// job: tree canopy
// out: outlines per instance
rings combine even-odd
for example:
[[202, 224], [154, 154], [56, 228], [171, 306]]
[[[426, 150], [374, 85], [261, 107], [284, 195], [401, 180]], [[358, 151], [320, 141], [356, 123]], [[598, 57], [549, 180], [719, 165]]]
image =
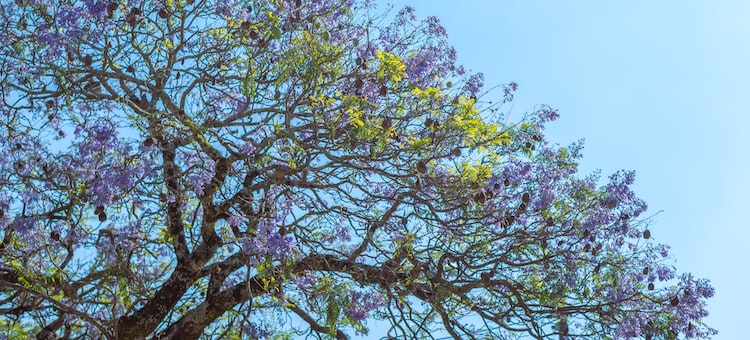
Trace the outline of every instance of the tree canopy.
[[388, 11], [367, 0], [160, 0], [1, 0], [0, 5], [0, 96], [0, 333], [11, 339], [99, 338], [106, 339], [226, 339], [347, 338], [365, 334], [390, 338], [546, 338], [647, 339], [708, 338], [716, 332], [704, 324], [706, 300], [714, 294], [707, 280], [678, 273], [669, 260], [668, 247], [652, 241], [645, 205], [630, 189], [635, 173], [622, 170], [606, 178], [576, 173], [582, 145], [559, 146], [544, 139], [544, 125], [558, 117], [556, 110], [542, 105], [514, 123], [504, 113], [517, 87], [515, 83], [484, 89], [482, 76], [456, 64], [456, 54], [437, 18], [417, 19], [412, 8]]

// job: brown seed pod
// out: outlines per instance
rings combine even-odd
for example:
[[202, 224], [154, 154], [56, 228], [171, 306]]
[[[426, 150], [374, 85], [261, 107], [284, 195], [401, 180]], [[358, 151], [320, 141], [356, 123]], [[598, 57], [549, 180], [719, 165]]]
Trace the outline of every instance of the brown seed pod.
[[165, 8], [161, 8], [163, 9], [159, 10], [158, 15], [159, 17], [164, 19], [168, 18], [169, 14]]
[[363, 63], [363, 59], [361, 57], [357, 57], [355, 61], [356, 66], [357, 65], [361, 65]]
[[651, 234], [649, 230], [645, 230], [643, 233], [643, 238], [645, 239], [649, 239], [651, 236]]
[[383, 84], [380, 88], [379, 92], [380, 96], [384, 97], [387, 96], [387, 87], [384, 85]]
[[101, 222], [103, 222], [107, 220], [107, 216], [106, 213], [102, 212], [98, 214], [98, 220]]
[[522, 201], [524, 204], [528, 204], [530, 201], [530, 197], [529, 193], [524, 193], [522, 196]]
[[149, 148], [147, 147], [151, 147], [154, 143], [154, 142], [153, 138], [149, 137], [143, 141], [143, 146]]
[[654, 285], [653, 283], [649, 283], [648, 286], [648, 290], [653, 291], [654, 289]]
[[253, 40], [257, 40], [259, 37], [258, 31], [252, 30], [248, 33], [248, 36]]
[[133, 66], [131, 65], [127, 67], [126, 71], [130, 73], [135, 73], [135, 70]]
[[642, 272], [643, 275], [648, 275], [649, 271], [649, 268], [647, 267], [645, 267]]
[[361, 89], [363, 87], [364, 83], [364, 82], [361, 78], [357, 78], [355, 81], [355, 85], [354, 83], [356, 89]]
[[58, 232], [54, 231], [51, 231], [50, 234], [50, 238], [55, 241], [59, 241], [60, 240], [60, 236]]
[[100, 213], [104, 212], [104, 207], [102, 206], [97, 206], [95, 209], [94, 213], [96, 214], [100, 214]]
[[109, 3], [106, 10], [109, 18], [112, 18], [114, 14], [118, 7], [118, 5], [116, 2], [112, 2], [110, 3]]
[[482, 204], [485, 202], [486, 196], [484, 192], [481, 191], [474, 196], [474, 201], [480, 204]]
[[126, 15], [125, 22], [131, 26], [131, 27], [135, 27], [136, 25], [136, 16], [132, 11]]
[[93, 61], [93, 57], [91, 55], [87, 55], [82, 58], [82, 64], [83, 62], [84, 66], [89, 67], [92, 65]]
[[590, 251], [591, 247], [590, 244], [587, 243], [584, 247], [583, 251], [586, 252]]
[[419, 161], [417, 164], [417, 171], [420, 173], [426, 173], [427, 169], [426, 164], [424, 161]]
[[281, 96], [281, 92], [278, 90], [276, 90], [274, 94], [274, 100], [279, 100]]
[[433, 124], [433, 122], [432, 118], [428, 117], [425, 121], [425, 128], [431, 128]]
[[[455, 157], [459, 157], [461, 155], [461, 151], [460, 148], [454, 148], [452, 151], [452, 155]], [[495, 185], [497, 186], [497, 182]]]
[[676, 296], [671, 299], [670, 304], [673, 307], [675, 307], [679, 305], [679, 300]]
[[383, 130], [387, 130], [391, 128], [392, 126], [392, 119], [389, 117], [385, 117], [382, 122], [381, 126]]

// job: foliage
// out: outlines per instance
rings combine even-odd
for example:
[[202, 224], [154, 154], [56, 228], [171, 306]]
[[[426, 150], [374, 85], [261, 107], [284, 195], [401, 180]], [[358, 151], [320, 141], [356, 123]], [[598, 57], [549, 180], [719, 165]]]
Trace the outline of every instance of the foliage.
[[707, 281], [676, 273], [666, 261], [669, 247], [651, 242], [644, 204], [630, 189], [633, 172], [617, 172], [600, 188], [598, 176], [579, 176], [575, 170], [582, 146], [558, 147], [544, 140], [544, 125], [558, 116], [545, 105], [516, 124], [505, 121], [502, 106], [512, 99], [515, 83], [505, 85], [496, 103], [488, 102], [481, 74], [469, 74], [455, 63], [456, 55], [436, 17], [418, 21], [411, 8], [382, 15], [370, 1], [340, 0], [295, 1], [129, 0], [18, 0], [0, 2], [1, 51], [0, 156], [0, 332], [10, 338], [260, 338], [279, 339], [305, 335], [341, 339], [368, 332], [367, 320], [388, 325], [379, 335], [397, 338], [495, 338], [564, 336], [602, 338], [707, 338], [716, 332], [703, 324], [705, 301], [714, 293]]

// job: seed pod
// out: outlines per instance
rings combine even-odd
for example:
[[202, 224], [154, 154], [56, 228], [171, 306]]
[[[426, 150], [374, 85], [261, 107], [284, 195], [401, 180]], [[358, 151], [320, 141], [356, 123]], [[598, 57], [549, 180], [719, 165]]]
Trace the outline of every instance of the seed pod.
[[[456, 148], [452, 150], [452, 155], [455, 157], [459, 157], [461, 155], [461, 151], [460, 148]], [[497, 182], [495, 185], [496, 186], [498, 186]], [[497, 187], [496, 189], [498, 189]]]
[[169, 15], [169, 14], [165, 8], [161, 8], [163, 9], [159, 10], [158, 15], [161, 18], [166, 19]]
[[651, 236], [651, 234], [649, 230], [645, 230], [643, 233], [643, 238], [645, 239], [649, 239]]
[[423, 161], [419, 161], [417, 164], [417, 171], [420, 173], [425, 173], [427, 170], [426, 163]]
[[387, 89], [385, 85], [382, 85], [380, 88], [379, 92], [380, 96], [384, 97], [387, 96]]
[[649, 268], [647, 267], [645, 267], [642, 272], [643, 275], [647, 275], [649, 272]]
[[118, 5], [116, 2], [113, 2], [109, 3], [106, 10], [107, 12], [108, 18], [112, 18], [114, 14], [118, 7]]
[[528, 204], [530, 200], [530, 197], [529, 193], [524, 193], [522, 196], [522, 201], [524, 204]]
[[675, 307], [679, 305], [679, 299], [675, 296], [672, 300], [671, 298], [670, 305], [673, 307]]
[[392, 119], [389, 117], [385, 117], [382, 122], [381, 126], [383, 130], [387, 130], [391, 128], [392, 126]]
[[132, 11], [126, 15], [125, 22], [131, 26], [131, 27], [135, 27], [136, 25], [136, 16]]
[[82, 64], [83, 62], [84, 66], [89, 67], [92, 65], [93, 61], [93, 59], [91, 55], [87, 55], [82, 58]]
[[648, 286], [648, 290], [653, 291], [654, 289], [654, 285], [653, 283], [649, 283]]
[[275, 100], [279, 100], [281, 96], [281, 92], [278, 90], [276, 90], [274, 94], [274, 98]]
[[475, 202], [482, 204], [485, 202], [486, 197], [484, 192], [481, 191], [475, 195], [474, 198]]
[[154, 142], [153, 138], [149, 137], [143, 141], [143, 146], [148, 148], [152, 146]]
[[107, 216], [106, 213], [102, 212], [98, 214], [98, 220], [101, 222], [103, 222], [107, 220]]

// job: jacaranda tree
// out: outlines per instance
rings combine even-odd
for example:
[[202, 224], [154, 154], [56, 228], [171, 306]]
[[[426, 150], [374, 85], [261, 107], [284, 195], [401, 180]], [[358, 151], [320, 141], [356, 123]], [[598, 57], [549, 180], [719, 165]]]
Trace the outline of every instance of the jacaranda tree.
[[114, 339], [345, 338], [365, 334], [389, 338], [541, 338], [650, 339], [707, 338], [716, 332], [704, 324], [706, 299], [714, 293], [707, 281], [676, 273], [668, 257], [668, 247], [652, 242], [644, 204], [629, 188], [635, 178], [632, 172], [618, 172], [607, 179], [576, 174], [581, 145], [559, 147], [544, 140], [544, 125], [558, 116], [546, 105], [515, 123], [503, 117], [504, 104], [513, 99], [514, 83], [484, 91], [482, 74], [469, 74], [455, 63], [456, 55], [437, 19], [416, 20], [411, 7], [398, 11], [380, 10], [367, 0], [162, 0], [1, 0], [0, 71], [2, 98], [0, 105], [0, 334], [11, 339], [95, 338]]

